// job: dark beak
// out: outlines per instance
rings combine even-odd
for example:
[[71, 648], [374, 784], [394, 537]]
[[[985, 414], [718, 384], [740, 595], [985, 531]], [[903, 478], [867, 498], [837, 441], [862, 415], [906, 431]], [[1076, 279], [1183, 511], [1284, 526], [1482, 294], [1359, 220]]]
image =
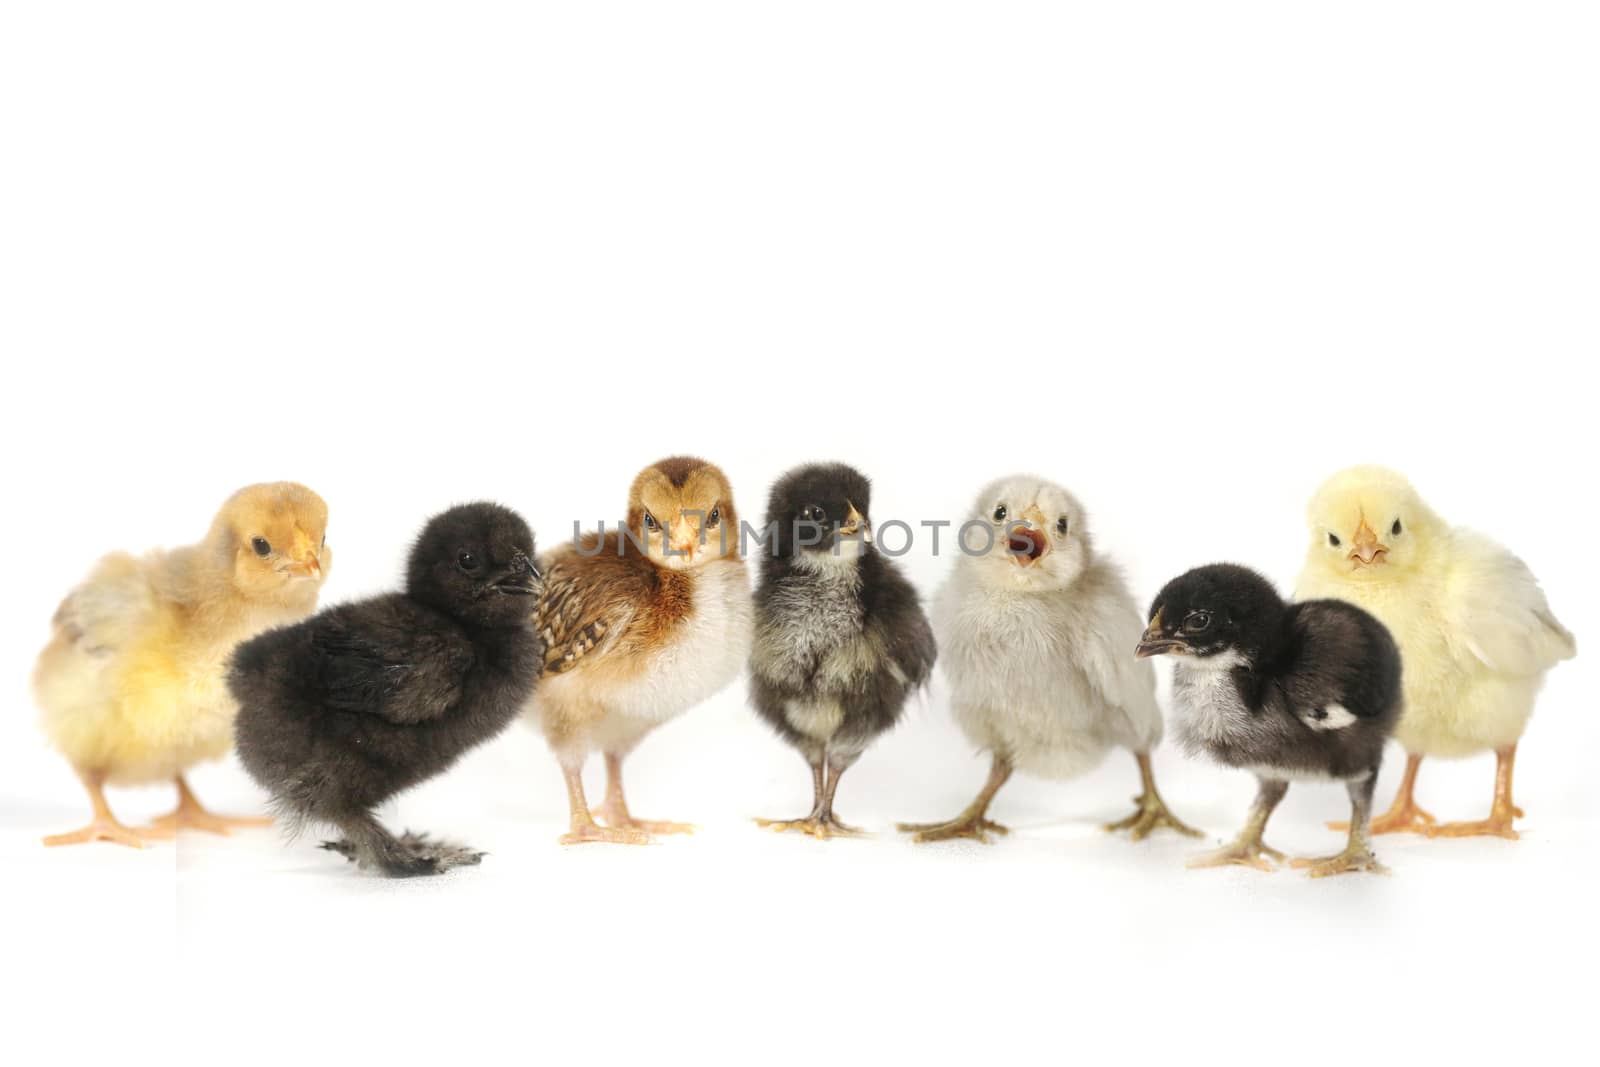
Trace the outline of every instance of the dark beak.
[[1136, 649], [1136, 656], [1141, 659], [1173, 652], [1187, 651], [1187, 646], [1183, 641], [1163, 635], [1159, 626], [1159, 613], [1144, 633]]
[[494, 583], [494, 587], [498, 592], [509, 595], [530, 596], [541, 592], [542, 576], [536, 565], [525, 556], [519, 554], [514, 558], [506, 575]]

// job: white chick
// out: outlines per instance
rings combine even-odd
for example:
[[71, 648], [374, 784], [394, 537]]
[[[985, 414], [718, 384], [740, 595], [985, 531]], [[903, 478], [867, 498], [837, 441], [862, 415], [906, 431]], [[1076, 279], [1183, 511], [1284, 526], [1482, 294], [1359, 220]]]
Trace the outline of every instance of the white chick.
[[1143, 617], [1114, 564], [1094, 554], [1083, 507], [1064, 489], [1035, 477], [1019, 475], [995, 481], [979, 494], [970, 521], [961, 527], [955, 567], [935, 599], [934, 625], [955, 717], [968, 739], [993, 755], [991, 775], [976, 800], [957, 817], [944, 823], [900, 825], [920, 842], [966, 837], [987, 841], [989, 832], [1008, 832], [985, 816], [992, 799], [1015, 770], [1055, 780], [1071, 779], [1093, 769], [1113, 746], [1130, 749], [1138, 762], [1143, 786], [1133, 815], [1105, 829], [1129, 829], [1138, 840], [1160, 826], [1199, 836], [1169, 813], [1155, 785], [1149, 754], [1164, 735], [1151, 664], [1133, 656], [1144, 628]]

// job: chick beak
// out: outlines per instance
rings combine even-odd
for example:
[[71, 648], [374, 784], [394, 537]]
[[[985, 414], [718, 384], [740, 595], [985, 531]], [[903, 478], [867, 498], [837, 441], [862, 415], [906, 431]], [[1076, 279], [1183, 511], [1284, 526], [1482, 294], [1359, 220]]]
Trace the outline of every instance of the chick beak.
[[1161, 626], [1161, 613], [1157, 612], [1144, 633], [1135, 651], [1138, 658], [1147, 658], [1162, 654], [1180, 652], [1186, 648], [1183, 642], [1163, 634]]
[[859, 535], [860, 540], [867, 544], [871, 544], [873, 540], [870, 523], [851, 503], [846, 518], [839, 531], [841, 535], [848, 537], [855, 537]]
[[519, 553], [513, 559], [505, 576], [495, 582], [494, 587], [497, 591], [508, 595], [529, 596], [536, 594], [540, 589], [541, 575], [538, 569], [526, 556]]
[[1035, 506], [1031, 506], [1021, 514], [1022, 525], [1015, 526], [1008, 534], [1008, 548], [1017, 564], [1022, 567], [1030, 567], [1047, 555], [1050, 550], [1048, 539], [1043, 532], [1045, 521], [1043, 513]]
[[1363, 518], [1353, 540], [1353, 546], [1348, 557], [1357, 562], [1357, 566], [1369, 566], [1382, 559], [1388, 548], [1379, 542], [1373, 530]]
[[322, 567], [320, 559], [315, 555], [309, 555], [296, 558], [285, 570], [289, 574], [295, 577], [318, 578], [322, 575]]

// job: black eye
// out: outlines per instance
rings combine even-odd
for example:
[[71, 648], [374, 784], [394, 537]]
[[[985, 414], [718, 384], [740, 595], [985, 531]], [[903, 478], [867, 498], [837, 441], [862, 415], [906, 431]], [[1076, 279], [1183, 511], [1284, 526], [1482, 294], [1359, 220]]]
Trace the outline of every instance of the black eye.
[[461, 551], [457, 557], [457, 565], [459, 569], [466, 573], [472, 573], [478, 570], [479, 566], [479, 561], [475, 554], [469, 551]]
[[647, 529], [653, 530], [658, 528], [658, 523], [655, 517], [648, 510], [644, 512], [644, 524]]
[[1328, 541], [1331, 547], [1338, 547], [1342, 544], [1340, 538], [1336, 535], [1330, 532], [1328, 535]]
[[1069, 521], [1067, 516], [1061, 516], [1056, 524], [1058, 532], [1062, 535], [1066, 535], [1069, 528]]
[[827, 514], [825, 509], [819, 505], [809, 505], [802, 509], [801, 517], [804, 521], [820, 525], [826, 523], [827, 519]]
[[1399, 536], [1402, 532], [1402, 525], [1400, 520], [1396, 519], [1393, 524], [1391, 530], [1392, 536]]
[[995, 508], [992, 519], [996, 522], [1004, 522], [1008, 514], [1007, 508], [1004, 504], [1000, 504]]
[[721, 519], [720, 512], [720, 507], [714, 507], [709, 514], [707, 518], [707, 528], [719, 525]]
[[257, 536], [252, 539], [251, 545], [256, 554], [261, 557], [265, 557], [269, 555], [271, 551], [271, 545], [265, 538]]
[[1197, 611], [1189, 614], [1185, 619], [1183, 625], [1184, 631], [1190, 633], [1201, 633], [1210, 627], [1212, 620], [1211, 613], [1204, 611]]

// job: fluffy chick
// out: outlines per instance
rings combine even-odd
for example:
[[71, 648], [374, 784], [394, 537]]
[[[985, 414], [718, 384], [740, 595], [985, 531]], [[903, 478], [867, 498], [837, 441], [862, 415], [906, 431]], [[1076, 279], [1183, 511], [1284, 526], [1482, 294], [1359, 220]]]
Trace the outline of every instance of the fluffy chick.
[[[540, 728], [562, 768], [568, 791], [571, 826], [560, 842], [647, 843], [655, 833], [689, 832], [689, 824], [635, 819], [627, 807], [621, 776], [621, 763], [647, 733], [718, 692], [738, 674], [749, 649], [751, 620], [750, 585], [740, 550], [740, 531], [731, 488], [721, 469], [699, 458], [672, 456], [642, 470], [632, 483], [623, 528], [586, 533], [577, 543], [560, 546], [546, 560], [546, 589], [538, 610], [538, 628], [546, 644], [543, 681], [526, 710], [530, 723]], [[601, 825], [595, 822], [582, 788], [581, 770], [593, 751], [604, 753], [608, 780]]]
[[1381, 871], [1369, 845], [1367, 823], [1383, 748], [1399, 717], [1401, 677], [1400, 652], [1383, 624], [1358, 607], [1332, 599], [1286, 604], [1264, 577], [1242, 566], [1219, 564], [1197, 568], [1169, 582], [1154, 599], [1147, 628], [1136, 649], [1137, 656], [1176, 656], [1174, 687], [1179, 744], [1192, 755], [1206, 754], [1222, 764], [1253, 771], [1260, 787], [1245, 828], [1231, 845], [1194, 861], [1191, 866], [1241, 864], [1271, 870], [1267, 857], [1284, 858], [1262, 842], [1264, 826], [1293, 779], [1333, 779], [1345, 782], [1353, 808], [1348, 843], [1343, 853], [1321, 859], [1294, 861], [1316, 877], [1350, 871]]
[[1007, 829], [985, 817], [992, 799], [1015, 769], [1060, 781], [1088, 772], [1115, 746], [1132, 751], [1143, 781], [1135, 813], [1105, 829], [1129, 829], [1137, 841], [1161, 826], [1196, 835], [1168, 811], [1156, 787], [1149, 755], [1164, 733], [1153, 668], [1126, 656], [1141, 630], [1139, 610], [1114, 564], [1095, 553], [1083, 506], [1063, 488], [1029, 475], [999, 479], [981, 490], [966, 525], [953, 571], [935, 598], [935, 622], [955, 718], [970, 741], [993, 756], [990, 777], [975, 801], [957, 817], [944, 823], [901, 825], [921, 842], [968, 836], [983, 841]]
[[[327, 505], [315, 492], [293, 482], [251, 485], [228, 497], [199, 544], [137, 557], [122, 552], [106, 556], [64, 600], [53, 618], [53, 637], [39, 656], [32, 681], [43, 729], [53, 746], [69, 760], [88, 792], [95, 816], [85, 828], [43, 839], [48, 846], [104, 840], [141, 848], [146, 840], [191, 827], [225, 834], [234, 825], [262, 825], [270, 820], [225, 818], [203, 809], [188, 786], [183, 773], [200, 760], [220, 758], [230, 749], [235, 708], [224, 683], [225, 660], [238, 642], [266, 628], [301, 618], [313, 609], [333, 556], [326, 544]], [[175, 811], [146, 828], [130, 829], [113, 817], [104, 794], [105, 784], [135, 785], [174, 781], [180, 799]]]
[[[1337, 473], [1319, 488], [1308, 507], [1310, 543], [1296, 593], [1301, 597], [1336, 597], [1365, 607], [1391, 628], [1406, 660], [1405, 710], [1395, 735], [1409, 756], [1403, 781], [1391, 809], [1373, 822], [1373, 833], [1412, 831], [1437, 836], [1495, 835], [1516, 839], [1512, 783], [1514, 756], [1548, 669], [1576, 654], [1575, 638], [1554, 617], [1536, 578], [1520, 559], [1488, 538], [1448, 524], [1430, 509], [1402, 475], [1368, 465]], [[1487, 820], [1441, 825], [1414, 803], [1414, 785], [1423, 756], [1462, 757], [1493, 749], [1498, 763], [1491, 813]]]
[[750, 664], [750, 697], [756, 712], [805, 758], [812, 771], [814, 797], [810, 815], [796, 820], [757, 820], [778, 831], [797, 830], [822, 838], [860, 834], [836, 818], [832, 808], [839, 778], [877, 737], [896, 725], [909, 695], [926, 683], [936, 657], [934, 636], [912, 586], [872, 544], [869, 480], [844, 464], [812, 464], [788, 472], [771, 489], [766, 518], [771, 543], [755, 597], [756, 629]]
[[297, 828], [307, 822], [335, 825], [345, 837], [323, 846], [391, 876], [432, 874], [480, 860], [482, 853], [408, 834], [397, 840], [375, 818], [371, 809], [401, 791], [441, 773], [466, 751], [499, 733], [514, 718], [538, 676], [541, 648], [531, 622], [539, 584], [532, 534], [520, 515], [497, 504], [479, 502], [450, 509], [429, 520], [410, 552], [404, 592], [336, 605], [299, 624], [267, 632], [238, 647], [228, 676], [240, 706], [237, 730], [240, 760]]

